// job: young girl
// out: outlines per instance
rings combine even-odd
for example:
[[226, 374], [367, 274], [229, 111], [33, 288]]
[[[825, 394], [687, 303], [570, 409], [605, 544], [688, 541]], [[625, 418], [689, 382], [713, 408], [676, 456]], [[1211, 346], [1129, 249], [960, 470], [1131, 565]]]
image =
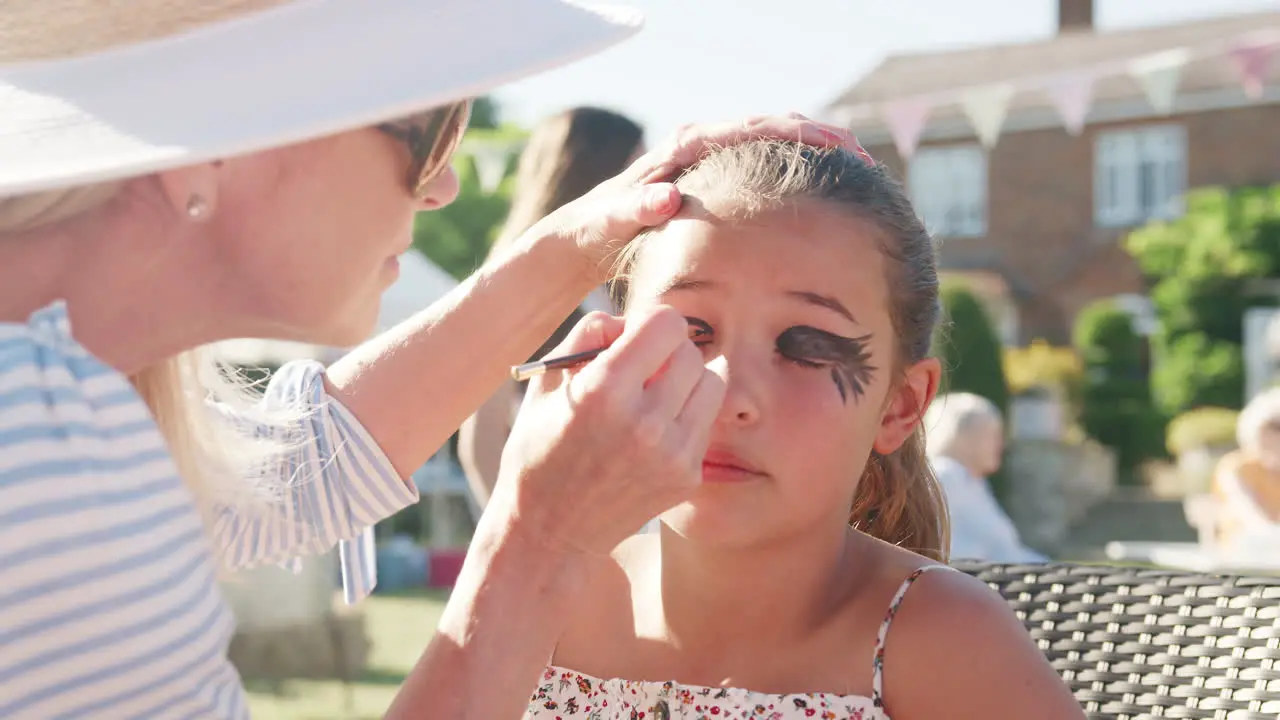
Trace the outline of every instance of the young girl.
[[928, 354], [939, 307], [933, 244], [900, 188], [883, 170], [846, 151], [817, 151], [787, 143], [757, 142], [717, 151], [688, 171], [678, 183], [687, 200], [677, 218], [630, 245], [620, 267], [627, 280], [626, 314], [633, 317], [659, 305], [673, 306], [686, 316], [691, 338], [727, 385], [726, 397], [703, 466], [703, 485], [691, 500], [664, 513], [659, 534], [633, 537], [602, 563], [584, 593], [583, 610], [562, 637], [527, 710], [526, 718], [793, 718], [926, 720], [1083, 718], [1077, 703], [1002, 600], [981, 583], [945, 566], [947, 525], [944, 501], [925, 459], [920, 419], [937, 390], [941, 366]]

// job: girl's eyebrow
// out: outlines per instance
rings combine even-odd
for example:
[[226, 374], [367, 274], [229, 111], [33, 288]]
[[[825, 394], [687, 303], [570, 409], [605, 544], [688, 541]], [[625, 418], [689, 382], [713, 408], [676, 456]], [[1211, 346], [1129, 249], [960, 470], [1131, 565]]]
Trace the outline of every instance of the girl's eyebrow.
[[659, 288], [656, 294], [658, 296], [673, 292], [702, 290], [715, 288], [718, 284], [709, 280], [704, 280], [683, 276], [677, 276]]
[[[835, 297], [811, 291], [789, 290], [785, 294], [790, 297], [812, 305], [828, 309], [855, 324], [860, 324], [851, 311]], [[717, 282], [689, 277], [676, 277], [660, 288], [657, 294], [659, 296], [674, 292], [713, 289], [717, 286]]]
[[809, 291], [788, 290], [786, 294], [809, 304], [829, 309], [855, 324], [860, 324], [849, 309], [837, 299], [831, 296]]

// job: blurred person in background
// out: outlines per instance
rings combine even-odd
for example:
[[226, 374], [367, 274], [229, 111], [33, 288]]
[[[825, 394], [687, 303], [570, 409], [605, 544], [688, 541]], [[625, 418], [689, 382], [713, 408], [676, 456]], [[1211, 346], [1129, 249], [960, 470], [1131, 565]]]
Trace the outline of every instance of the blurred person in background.
[[939, 396], [929, 408], [925, 420], [929, 459], [946, 496], [951, 521], [951, 557], [959, 559], [971, 559], [998, 562], [1045, 562], [1045, 556], [1023, 545], [1016, 528], [991, 491], [987, 477], [1000, 468], [1004, 449], [1004, 425], [999, 409], [987, 399], [975, 394], [958, 392]]
[[1216, 467], [1213, 482], [1213, 491], [1218, 508], [1215, 514], [1215, 536], [1220, 547], [1226, 554], [1237, 555], [1255, 552], [1280, 553], [1280, 388], [1273, 388], [1256, 395], [1240, 413], [1237, 423], [1238, 448], [1221, 459]]
[[[635, 121], [619, 113], [595, 107], [576, 107], [546, 118], [533, 129], [518, 162], [510, 212], [502, 229], [489, 254], [490, 259], [508, 251], [514, 242], [535, 223], [625, 169], [643, 152], [643, 130]], [[485, 507], [497, 481], [500, 459], [527, 383], [508, 380], [459, 428], [458, 456], [478, 505]], [[605, 285], [596, 288], [528, 359], [539, 359], [561, 343], [587, 312], [598, 311], [613, 314], [616, 310]]]

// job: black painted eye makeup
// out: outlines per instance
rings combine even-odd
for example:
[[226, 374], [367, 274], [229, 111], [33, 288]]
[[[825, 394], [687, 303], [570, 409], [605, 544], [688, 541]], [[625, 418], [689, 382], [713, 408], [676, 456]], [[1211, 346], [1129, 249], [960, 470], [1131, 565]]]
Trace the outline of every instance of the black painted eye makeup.
[[709, 341], [713, 331], [710, 325], [705, 321], [695, 317], [685, 317], [689, 327], [689, 338], [697, 345], [702, 345]]
[[869, 363], [870, 353], [868, 346], [872, 334], [849, 338], [807, 326], [793, 326], [779, 335], [776, 342], [779, 353], [789, 360], [805, 367], [829, 368], [832, 381], [840, 395], [842, 402], [847, 404], [850, 393], [856, 399], [862, 396], [876, 369]]

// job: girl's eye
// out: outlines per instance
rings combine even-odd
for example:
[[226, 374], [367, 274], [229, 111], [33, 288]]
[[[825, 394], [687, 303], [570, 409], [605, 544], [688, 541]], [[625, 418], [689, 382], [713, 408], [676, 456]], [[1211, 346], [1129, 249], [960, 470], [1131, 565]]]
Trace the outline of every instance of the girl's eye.
[[778, 351], [786, 361], [801, 367], [810, 368], [815, 368], [819, 369], [827, 366], [827, 364], [804, 358], [790, 356], [780, 350]]
[[692, 317], [686, 317], [689, 328], [689, 337], [695, 344], [702, 345], [710, 341], [713, 333], [711, 326], [703, 320]]

